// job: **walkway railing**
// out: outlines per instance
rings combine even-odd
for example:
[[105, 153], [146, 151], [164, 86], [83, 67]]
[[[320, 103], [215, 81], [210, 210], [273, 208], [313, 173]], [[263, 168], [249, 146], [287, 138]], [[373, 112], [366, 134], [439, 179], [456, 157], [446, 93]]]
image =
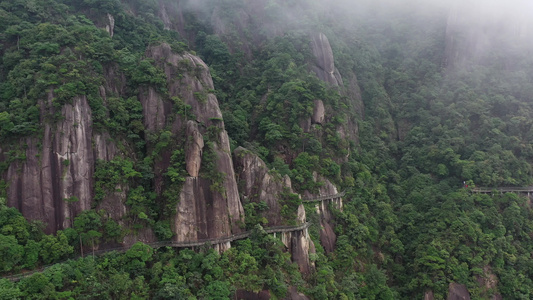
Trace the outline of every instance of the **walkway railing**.
[[[145, 243], [153, 248], [169, 247], [178, 248], [184, 248], [195, 247], [205, 245], [213, 245], [225, 243], [247, 238], [254, 232], [251, 230], [245, 232], [225, 237], [210, 239], [204, 239], [193, 241], [175, 242], [177, 241], [163, 241], [161, 242]], [[276, 226], [264, 228], [265, 233], [281, 233], [299, 231], [309, 228], [310, 224], [311, 223], [307, 222], [302, 224], [294, 226]], [[65, 262], [65, 261], [59, 262], [36, 269], [29, 272], [0, 277], [13, 281], [17, 281], [22, 278], [30, 276], [36, 273], [41, 272], [53, 265]], [[123, 252], [127, 251], [131, 247], [119, 247], [117, 248], [111, 248], [89, 252], [90, 254], [101, 255], [112, 251]], [[81, 257], [82, 256], [78, 256], [73, 259]]]
[[477, 187], [479, 188], [474, 188], [470, 191], [480, 193], [491, 193], [495, 191], [497, 192], [504, 193], [510, 192], [523, 193], [533, 193], [533, 187], [496, 187], [492, 188], [488, 187]]
[[328, 195], [322, 196], [316, 198], [306, 199], [302, 199], [302, 202], [316, 202], [333, 199], [342, 198], [346, 193], [344, 190], [343, 192], [332, 195]]

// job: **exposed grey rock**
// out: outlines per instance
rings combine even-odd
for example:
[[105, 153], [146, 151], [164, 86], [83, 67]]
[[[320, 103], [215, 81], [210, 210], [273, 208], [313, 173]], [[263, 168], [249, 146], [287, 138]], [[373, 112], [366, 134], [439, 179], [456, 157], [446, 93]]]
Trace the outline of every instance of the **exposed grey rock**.
[[267, 300], [271, 299], [270, 291], [266, 290], [261, 291], [256, 293], [256, 292], [247, 291], [243, 290], [237, 290], [235, 294], [235, 298], [241, 300]]
[[[46, 225], [45, 232], [50, 233], [70, 226], [74, 216], [91, 207], [93, 182], [92, 178], [94, 171], [94, 158], [92, 146], [92, 127], [91, 110], [84, 95], [73, 99], [71, 104], [64, 105], [60, 114], [65, 118], [54, 125], [45, 122], [42, 144], [33, 138], [27, 138], [23, 141], [27, 144], [26, 153], [26, 161], [12, 163], [9, 167], [7, 176], [9, 180], [8, 197], [8, 205], [18, 208], [25, 217], [31, 220], [42, 220]], [[54, 94], [50, 93], [47, 102], [41, 101], [41, 116], [45, 116], [53, 109], [51, 102]], [[77, 201], [68, 202], [64, 199], [77, 199]]]
[[[320, 234], [320, 240], [322, 245], [327, 253], [334, 252], [336, 240], [336, 235], [333, 229], [333, 217], [328, 205], [332, 204], [337, 209], [342, 210], [343, 203], [341, 198], [338, 200], [327, 200], [316, 203], [316, 210], [320, 217], [320, 223], [321, 227]], [[315, 181], [324, 183], [319, 189], [318, 194], [313, 194], [307, 191], [304, 194], [304, 198], [307, 199], [317, 198], [321, 196], [335, 195], [339, 192], [336, 187], [328, 180], [314, 172], [313, 175]]]
[[299, 124], [302, 129], [304, 133], [309, 133], [311, 128], [311, 118], [309, 117], [304, 118], [300, 119]]
[[[264, 201], [268, 205], [269, 209], [262, 214], [268, 221], [268, 226], [277, 226], [282, 225], [281, 208], [279, 201], [280, 194], [287, 190], [292, 192], [292, 188], [290, 178], [286, 176], [279, 178], [271, 173], [265, 163], [256, 155], [242, 147], [238, 147], [234, 152], [235, 164], [238, 178], [243, 196], [254, 202]], [[309, 260], [310, 247], [314, 248], [308, 233], [307, 229], [295, 232], [287, 232], [281, 234], [282, 241], [292, 254], [292, 260], [297, 263], [300, 269], [304, 273], [309, 273], [313, 266]], [[296, 221], [298, 225], [306, 222], [305, 208], [301, 204], [298, 208]]]
[[105, 29], [110, 35], [110, 37], [113, 37], [114, 34], [115, 20], [113, 16], [111, 14], [107, 13], [107, 23]]
[[447, 300], [470, 300], [470, 295], [465, 285], [456, 283], [450, 283], [449, 285], [449, 289], [448, 293]]
[[[158, 65], [163, 69], [167, 77], [167, 86], [170, 97], [178, 97], [186, 104], [191, 106], [191, 113], [195, 116], [195, 120], [186, 120], [182, 115], [176, 115], [171, 126], [172, 134], [177, 137], [181, 135], [186, 126], [186, 139], [191, 138], [191, 142], [186, 142], [187, 170], [192, 177], [188, 177], [183, 185], [172, 227], [176, 235], [173, 240], [180, 241], [189, 241], [199, 239], [224, 237], [241, 231], [239, 224], [243, 222], [244, 213], [238, 192], [232, 160], [230, 154], [229, 139], [225, 130], [221, 112], [215, 95], [211, 93], [213, 82], [208, 68], [201, 59], [188, 53], [178, 54], [173, 52], [167, 43], [149, 48], [146, 52], [146, 56], [155, 60]], [[201, 137], [209, 127], [217, 127], [217, 133], [213, 140], [213, 148], [216, 154], [216, 167], [218, 172], [223, 174], [222, 190], [213, 191], [211, 187], [212, 182], [202, 177], [199, 171], [200, 155], [204, 146]], [[150, 95], [146, 103], [156, 102], [142, 105], [155, 113], [145, 113], [145, 123], [152, 128], [160, 128], [159, 124], [165, 124], [172, 109], [172, 103], [160, 103], [160, 95]], [[156, 191], [160, 194], [163, 188], [162, 174], [168, 167], [169, 159], [160, 161], [156, 166]]]
[[[348, 73], [349, 79], [347, 88], [344, 85], [342, 77], [334, 64], [334, 57], [328, 38], [322, 33], [316, 33], [311, 36], [311, 47], [315, 60], [311, 67], [318, 78], [332, 86], [337, 87], [340, 94], [346, 96], [348, 100], [347, 104], [351, 111], [355, 111], [360, 118], [364, 118], [364, 105], [361, 97], [361, 93], [355, 73]], [[342, 124], [338, 126], [337, 131], [343, 139], [348, 139], [353, 140], [358, 144], [358, 125], [355, 116], [348, 116], [346, 124]], [[325, 115], [327, 112], [327, 108], [321, 100], [315, 100], [314, 113], [313, 111], [312, 123], [317, 124], [323, 124], [325, 121]]]
[[323, 124], [325, 120], [325, 109], [324, 104], [322, 100], [315, 100], [314, 103], [313, 113], [312, 118], [312, 122], [315, 124]]
[[180, 198], [177, 209], [172, 228], [176, 234], [173, 239], [176, 241], [194, 241], [199, 239], [216, 238], [223, 237], [231, 235], [232, 230], [228, 212], [228, 203], [220, 193], [211, 191], [210, 186], [210, 181], [199, 177], [187, 177], [180, 194]]
[[113, 159], [118, 151], [116, 145], [110, 136], [108, 132], [104, 132], [102, 133], [94, 133], [93, 136], [94, 147], [95, 155], [96, 159], [100, 160], [109, 161]]
[[203, 137], [198, 129], [197, 123], [191, 120], [187, 121], [187, 129], [186, 134], [187, 138], [186, 145], [185, 149], [186, 149], [185, 157], [186, 161], [186, 168], [190, 176], [197, 177], [199, 174], [201, 163], [202, 149], [203, 151], [204, 143]]
[[309, 274], [311, 270], [312, 266], [309, 261], [310, 245], [310, 239], [307, 228], [300, 231], [286, 232], [281, 234], [281, 239], [284, 244], [291, 253], [292, 262], [296, 262], [299, 267], [300, 272], [304, 274]]
[[[498, 284], [498, 277], [494, 274], [490, 265], [487, 265], [483, 267], [483, 275], [476, 275], [476, 279], [481, 288], [482, 288], [483, 294], [486, 298], [488, 298], [489, 292], [493, 291], [497, 288]], [[495, 294], [490, 298], [494, 300], [501, 299], [502, 296], [499, 294]]]
[[333, 53], [329, 41], [326, 36], [322, 33], [316, 33], [311, 36], [311, 46], [312, 52], [315, 58], [315, 63], [312, 68], [316, 74], [318, 78], [327, 83], [333, 86], [343, 86], [342, 79], [339, 72], [335, 67]]
[[241, 187], [240, 190], [243, 196], [251, 201], [256, 202], [264, 201], [268, 205], [269, 209], [262, 214], [269, 221], [268, 226], [277, 226], [282, 224], [281, 213], [281, 208], [278, 201], [281, 194], [284, 188], [291, 188], [281, 178], [277, 178], [270, 174], [266, 164], [256, 155], [242, 147], [238, 147], [234, 152], [234, 156], [237, 173], [237, 177]]
[[309, 300], [309, 298], [303, 294], [298, 292], [296, 287], [292, 286], [289, 289], [287, 300]]
[[157, 93], [153, 87], [148, 87], [147, 89], [143, 89], [139, 96], [139, 99], [143, 107], [144, 125], [146, 130], [150, 132], [156, 132], [163, 129], [165, 125], [166, 120], [166, 116], [170, 114], [170, 109], [165, 107], [162, 97]]
[[128, 234], [128, 235], [124, 237], [123, 245], [126, 247], [130, 247], [137, 242], [149, 243], [157, 240], [156, 236], [151, 228], [143, 228], [134, 233]]

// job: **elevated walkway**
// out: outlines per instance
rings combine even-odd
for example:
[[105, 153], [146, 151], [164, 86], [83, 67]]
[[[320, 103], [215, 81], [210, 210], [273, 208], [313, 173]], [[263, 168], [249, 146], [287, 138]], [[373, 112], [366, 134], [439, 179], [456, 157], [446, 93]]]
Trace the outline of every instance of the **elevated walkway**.
[[[171, 241], [167, 241], [148, 243], [146, 244], [154, 248], [168, 247], [177, 248], [187, 248], [196, 247], [204, 245], [213, 245], [225, 243], [247, 238], [252, 234], [252, 231], [247, 231], [245, 232], [225, 237], [209, 239], [204, 239], [193, 241], [185, 241], [181, 242]], [[311, 223], [307, 222], [302, 224], [294, 226], [276, 226], [264, 228], [265, 233], [282, 233], [300, 231], [309, 228], [310, 224]], [[7, 279], [13, 281], [18, 281], [23, 278], [45, 270], [55, 264], [51, 264], [28, 272], [1, 277]], [[121, 252], [126, 252], [130, 248], [122, 247], [117, 248], [112, 248], [95, 251], [93, 255], [102, 255], [106, 253], [114, 251]], [[75, 259], [81, 257], [80, 255], [72, 259]], [[61, 263], [66, 261], [54, 263], [57, 264]], [[89, 257], [93, 252], [90, 252]]]
[[533, 192], [533, 186], [529, 186], [531, 187], [492, 187], [494, 188], [488, 187], [480, 187], [472, 188], [471, 191], [477, 193], [482, 193], [491, 194], [495, 192], [500, 193], [527, 193], [528, 195]]
[[309, 202], [319, 202], [327, 200], [333, 200], [341, 198], [345, 196], [346, 192], [344, 191], [333, 195], [329, 195], [321, 196], [316, 198], [306, 199], [302, 199], [302, 202], [306, 203]]

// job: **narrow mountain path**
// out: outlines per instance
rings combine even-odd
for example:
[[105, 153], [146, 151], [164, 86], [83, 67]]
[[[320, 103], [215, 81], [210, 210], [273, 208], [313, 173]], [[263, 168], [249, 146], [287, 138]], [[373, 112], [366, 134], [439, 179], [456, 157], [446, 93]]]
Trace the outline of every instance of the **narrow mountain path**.
[[[202, 239], [194, 241], [183, 241], [179, 242], [175, 241], [164, 241], [149, 243], [145, 243], [153, 248], [169, 247], [176, 248], [187, 248], [205, 245], [213, 245], [225, 243], [247, 238], [251, 235], [252, 231], [247, 231], [245, 232], [224, 237], [207, 239]], [[282, 233], [300, 231], [309, 228], [310, 224], [309, 222], [305, 222], [305, 223], [293, 226], [276, 226], [265, 228], [264, 229], [266, 233]], [[13, 281], [17, 281], [23, 278], [45, 270], [53, 265], [65, 262], [66, 260], [54, 263], [28, 272], [4, 276], [1, 277]], [[302, 199], [302, 202], [306, 203], [313, 202], [319, 202], [329, 200], [341, 199], [346, 193], [344, 190], [343, 192], [331, 195], [327, 195], [309, 199]], [[112, 251], [123, 252], [127, 251], [130, 247], [117, 247], [94, 251], [94, 255], [102, 255]], [[79, 255], [71, 259], [76, 259], [82, 256]]]

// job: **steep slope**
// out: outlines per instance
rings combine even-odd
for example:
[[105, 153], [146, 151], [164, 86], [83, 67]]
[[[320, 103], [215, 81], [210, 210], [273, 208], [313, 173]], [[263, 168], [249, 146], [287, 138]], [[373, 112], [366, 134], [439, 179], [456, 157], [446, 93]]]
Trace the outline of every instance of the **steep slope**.
[[[91, 143], [92, 135], [92, 127], [91, 110], [85, 97], [75, 97], [72, 104], [68, 104], [61, 108], [61, 115], [64, 119], [56, 124], [45, 124], [43, 139], [28, 138], [19, 142], [26, 145], [25, 151], [26, 161], [11, 163], [5, 178], [8, 179], [8, 205], [16, 207], [30, 220], [39, 220], [46, 224], [46, 232], [51, 233], [70, 226], [74, 217], [81, 212], [91, 208], [94, 166], [94, 160], [93, 147]], [[51, 113], [53, 93], [50, 93], [47, 100], [41, 102], [41, 118]]]
[[[240, 231], [238, 224], [243, 222], [244, 214], [237, 189], [232, 160], [230, 154], [229, 142], [216, 97], [211, 93], [213, 86], [208, 67], [197, 57], [188, 54], [180, 55], [173, 53], [168, 43], [147, 50], [147, 57], [154, 59], [166, 74], [169, 97], [178, 97], [185, 105], [189, 105], [193, 120], [186, 121], [180, 116], [175, 116], [172, 110], [172, 104], [166, 102], [153, 90], [149, 89], [147, 94], [139, 96], [143, 105], [144, 121], [148, 132], [156, 132], [163, 129], [168, 123], [173, 137], [183, 137], [187, 174], [180, 194], [173, 226], [173, 231], [177, 233], [175, 241], [184, 241], [227, 236]], [[171, 163], [164, 159], [155, 165], [155, 190], [164, 192], [164, 175]], [[202, 155], [204, 147], [204, 134], [211, 148], [205, 151], [212, 151], [212, 166], [205, 167], [206, 160]], [[220, 174], [219, 178], [208, 179], [201, 175], [202, 161], [205, 168], [215, 168], [207, 171]], [[169, 157], [171, 150], [162, 153], [162, 157]]]

